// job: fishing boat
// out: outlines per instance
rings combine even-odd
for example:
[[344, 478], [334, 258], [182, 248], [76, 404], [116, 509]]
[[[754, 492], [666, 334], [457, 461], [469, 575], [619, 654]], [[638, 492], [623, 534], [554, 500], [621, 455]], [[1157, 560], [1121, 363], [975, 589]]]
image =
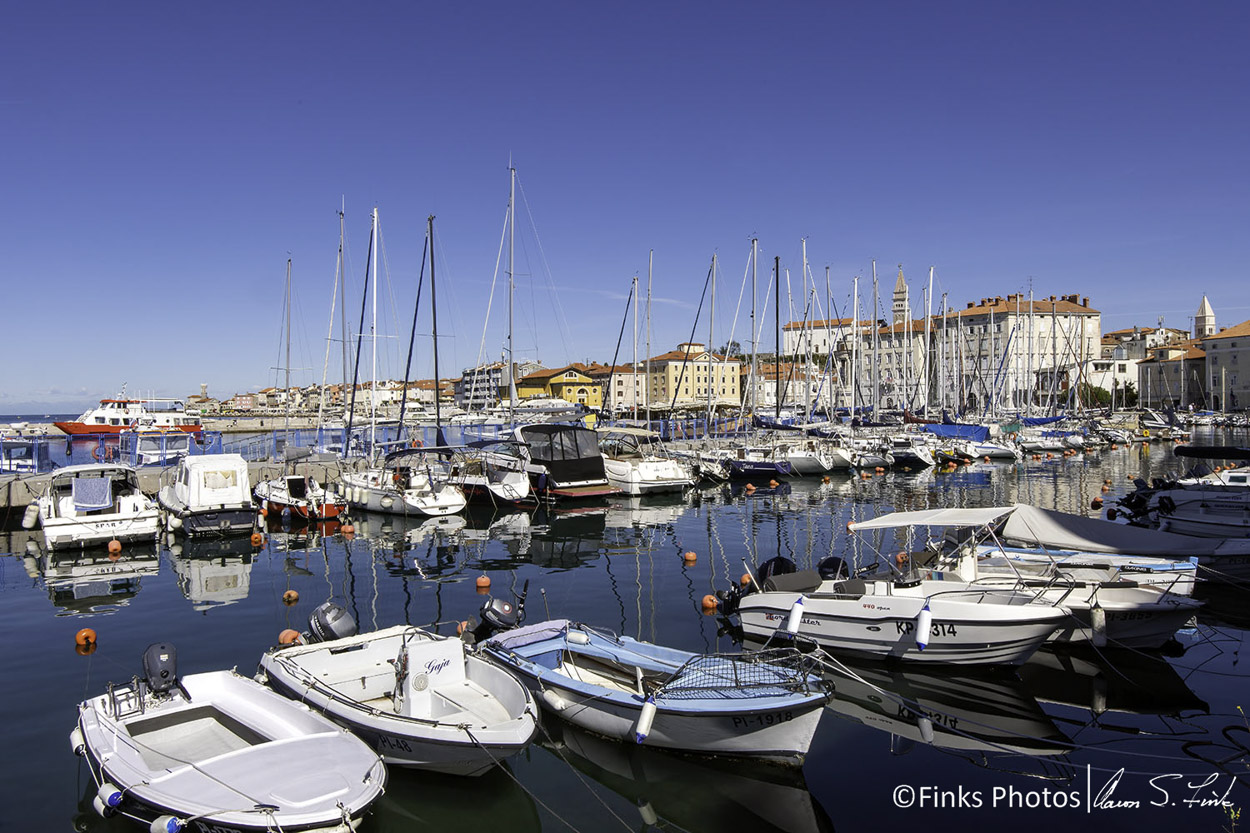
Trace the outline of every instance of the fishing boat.
[[177, 676], [176, 649], [166, 642], [149, 646], [143, 657], [144, 678], [116, 686], [78, 705], [78, 724], [71, 734], [71, 749], [86, 758], [97, 789], [93, 804], [102, 816], [126, 815], [155, 831], [351, 831], [372, 802], [383, 794], [387, 772], [381, 759], [359, 739], [303, 704], [298, 704], [231, 670]]
[[103, 545], [115, 540], [119, 542], [155, 540], [159, 529], [159, 511], [155, 503], [142, 492], [134, 469], [123, 464], [97, 463], [64, 467], [51, 474], [43, 493], [27, 508], [22, 525], [32, 528], [37, 524], [41, 527], [47, 549], [52, 550]]
[[560, 619], [505, 630], [490, 637], [478, 646], [493, 661], [517, 675], [535, 694], [542, 706], [555, 717], [602, 736], [672, 750], [770, 760], [789, 765], [801, 764], [817, 727], [827, 695], [819, 679], [811, 674], [816, 660], [788, 648], [738, 654], [697, 654], [641, 641]]
[[250, 477], [247, 461], [239, 454], [208, 454], [183, 458], [176, 467], [166, 470], [162, 475], [163, 483], [158, 491], [157, 500], [166, 517], [166, 524], [173, 531], [180, 531], [188, 536], [246, 534], [255, 530], [256, 514], [250, 489]]
[[116, 434], [128, 428], [155, 429], [174, 429], [187, 432], [198, 432], [203, 429], [199, 417], [186, 413], [183, 400], [150, 398], [142, 399], [126, 399], [124, 387], [119, 399], [102, 399], [97, 407], [88, 409], [75, 421], [60, 421], [52, 423], [63, 432], [72, 435], [95, 434]]
[[466, 653], [463, 641], [404, 624], [368, 633], [356, 633], [354, 620], [340, 607], [329, 602], [314, 611], [309, 630], [310, 644], [279, 646], [263, 654], [258, 677], [283, 694], [307, 704], [347, 727], [374, 747], [386, 763], [460, 775], [480, 775], [527, 747], [537, 731], [537, 709], [527, 688], [508, 672], [476, 655]]
[[349, 506], [375, 512], [437, 516], [453, 514], [463, 510], [467, 501], [458, 483], [459, 477], [453, 471], [452, 459], [455, 450], [439, 447], [418, 447], [394, 451], [386, 455], [381, 465], [342, 475], [341, 484]]

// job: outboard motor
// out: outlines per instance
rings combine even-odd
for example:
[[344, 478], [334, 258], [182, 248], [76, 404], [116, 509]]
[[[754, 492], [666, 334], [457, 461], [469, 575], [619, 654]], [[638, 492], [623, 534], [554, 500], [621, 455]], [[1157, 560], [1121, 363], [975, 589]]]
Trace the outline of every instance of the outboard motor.
[[757, 575], [757, 579], [761, 587], [771, 576], [788, 574], [796, 572], [796, 567], [793, 561], [784, 556], [778, 555], [761, 563], [758, 568]]
[[850, 578], [851, 574], [850, 568], [843, 559], [837, 556], [829, 556], [821, 561], [816, 567], [823, 581], [824, 580], [834, 580]]
[[176, 648], [171, 644], [162, 642], [150, 645], [143, 654], [142, 661], [144, 674], [149, 689], [155, 693], [165, 693], [178, 684], [177, 671]]
[[330, 601], [323, 603], [313, 610], [309, 620], [309, 630], [306, 636], [309, 642], [325, 642], [356, 635], [358, 631], [357, 625], [353, 617], [340, 605]]
[[497, 633], [517, 626], [524, 620], [524, 606], [529, 584], [528, 579], [517, 596], [515, 603], [492, 597], [485, 602], [480, 611], [481, 622], [473, 629], [474, 637], [477, 642], [487, 638]]

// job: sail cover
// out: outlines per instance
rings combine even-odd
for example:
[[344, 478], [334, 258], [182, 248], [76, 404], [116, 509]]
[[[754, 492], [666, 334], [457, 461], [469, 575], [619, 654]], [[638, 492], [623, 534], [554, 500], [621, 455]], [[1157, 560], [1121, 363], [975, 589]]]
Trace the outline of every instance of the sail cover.
[[1199, 538], [1120, 524], [1108, 521], [1017, 504], [999, 532], [1000, 539], [1008, 545], [1116, 554], [1126, 554], [1181, 559], [1204, 555], [1231, 554], [1235, 550], [1250, 546], [1250, 542]]

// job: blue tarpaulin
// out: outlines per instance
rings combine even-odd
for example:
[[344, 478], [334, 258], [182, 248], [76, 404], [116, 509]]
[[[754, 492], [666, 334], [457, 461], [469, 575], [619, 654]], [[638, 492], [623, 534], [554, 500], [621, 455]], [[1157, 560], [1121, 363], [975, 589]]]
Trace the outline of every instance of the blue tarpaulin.
[[985, 426], [965, 424], [930, 424], [920, 426], [920, 430], [945, 438], [966, 440], [974, 442], [986, 442], [989, 438], [989, 428]]
[[1068, 418], [1061, 415], [1062, 416], [1042, 417], [1020, 417], [1019, 420], [1024, 426], [1037, 426], [1051, 424]]

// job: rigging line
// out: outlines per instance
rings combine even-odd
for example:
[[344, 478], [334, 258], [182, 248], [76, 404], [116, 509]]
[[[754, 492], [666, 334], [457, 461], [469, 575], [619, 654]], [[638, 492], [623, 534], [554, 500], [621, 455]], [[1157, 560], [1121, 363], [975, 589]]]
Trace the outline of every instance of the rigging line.
[[[711, 279], [713, 273], [710, 265], [703, 290], [692, 327], [690, 336], [687, 343], [693, 344], [704, 302], [706, 300]], [[684, 378], [691, 354], [688, 350], [683, 359], [679, 375], [674, 385], [673, 395], [669, 409], [671, 414], [676, 405], [677, 396]]]
[[562, 344], [566, 355], [570, 355], [570, 347], [571, 335], [565, 313], [558, 294], [555, 289], [546, 255], [524, 191], [523, 185], [518, 175], [517, 185], [521, 195], [521, 200], [525, 207], [526, 215], [529, 219], [531, 228], [546, 277], [547, 288], [552, 300], [552, 305], [557, 313], [557, 329], [560, 334]]
[[368, 276], [372, 261], [374, 229], [371, 227], [362, 293], [360, 319], [357, 334], [354, 366], [350, 400], [346, 427], [344, 435], [344, 456], [348, 455], [350, 448], [350, 440], [354, 419], [356, 398], [359, 376], [362, 340], [369, 288]]
[[[606, 406], [606, 396], [611, 394], [612, 387], [611, 387], [625, 330], [626, 323], [629, 319], [630, 311], [636, 285], [636, 281], [633, 281], [625, 303], [625, 311], [608, 375], [605, 397], [605, 401], [601, 402], [601, 408]], [[636, 400], [636, 390], [635, 388], [634, 397]]]
[[504, 224], [501, 233], [494, 271], [492, 275], [491, 286], [488, 296], [488, 300], [477, 359], [474, 368], [474, 390], [476, 391], [481, 369], [484, 363], [486, 340], [494, 294], [496, 290], [508, 226], [506, 210]]
[[[421, 266], [420, 268], [408, 348], [407, 358], [404, 371], [404, 382], [401, 399], [397, 432], [397, 439], [402, 440], [404, 433], [404, 418], [405, 414], [409, 379], [411, 375], [411, 366], [414, 350], [415, 338], [425, 271], [427, 253], [431, 247], [432, 243], [427, 232], [425, 245], [423, 246]], [[438, 396], [438, 380], [435, 378], [435, 395]]]

